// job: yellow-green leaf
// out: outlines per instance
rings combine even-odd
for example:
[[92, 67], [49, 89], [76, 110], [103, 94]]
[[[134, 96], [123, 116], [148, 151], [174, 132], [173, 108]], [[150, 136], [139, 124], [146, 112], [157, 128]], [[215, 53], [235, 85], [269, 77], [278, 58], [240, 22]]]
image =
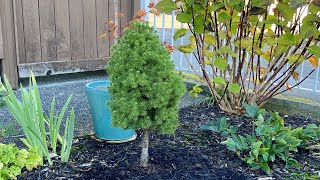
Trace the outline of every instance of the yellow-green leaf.
[[173, 39], [174, 37], [174, 41], [175, 41], [186, 34], [188, 30], [184, 28], [179, 29], [177, 32], [176, 30], [176, 34], [175, 32]]
[[315, 55], [316, 57], [320, 57], [320, 47], [316, 45], [313, 45], [307, 48], [308, 49], [308, 53], [311, 54]]
[[216, 43], [215, 37], [214, 36], [210, 34], [206, 34], [205, 37], [204, 42], [207, 44], [211, 45], [215, 45]]
[[218, 20], [220, 23], [224, 23], [230, 20], [231, 18], [230, 14], [229, 13], [225, 11], [222, 11], [218, 13]]
[[240, 92], [240, 86], [237, 84], [233, 83], [228, 86], [228, 90], [233, 93], [237, 93], [236, 94]]
[[177, 49], [182, 52], [185, 53], [192, 53], [194, 50], [193, 46], [192, 48], [191, 45], [180, 45], [180, 47], [179, 45]]
[[162, 0], [156, 4], [155, 8], [159, 11], [165, 13], [169, 13], [176, 9], [176, 3], [171, 1], [172, 0]]
[[294, 35], [290, 34], [285, 34], [281, 35], [278, 39], [278, 43], [283, 45], [292, 46], [296, 44], [296, 40]]
[[225, 85], [226, 83], [224, 79], [222, 77], [218, 76], [219, 77], [215, 77], [213, 80], [214, 83], [218, 85]]
[[304, 56], [301, 55], [300, 57], [300, 54], [293, 54], [295, 55], [291, 55], [287, 57], [288, 59], [289, 64], [291, 64], [295, 63], [299, 65], [300, 64], [304, 61]]
[[190, 23], [192, 20], [192, 14], [186, 13], [181, 13], [177, 15], [176, 20], [182, 23]]
[[228, 63], [226, 59], [219, 57], [215, 59], [214, 64], [217, 69], [224, 71], [227, 67]]

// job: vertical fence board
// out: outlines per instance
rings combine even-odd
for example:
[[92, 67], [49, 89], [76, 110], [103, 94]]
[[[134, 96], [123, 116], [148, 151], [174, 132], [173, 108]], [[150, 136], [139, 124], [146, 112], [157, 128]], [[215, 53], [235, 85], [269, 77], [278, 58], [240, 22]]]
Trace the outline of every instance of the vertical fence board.
[[[113, 0], [108, 0], [109, 2], [109, 7], [108, 11], [109, 17], [109, 21], [113, 21], [114, 23], [115, 19], [115, 15], [114, 4]], [[110, 50], [114, 43], [114, 40], [110, 39], [109, 42], [109, 48], [110, 46], [109, 50], [109, 54], [110, 54]]]
[[39, 9], [40, 19], [41, 47], [42, 61], [46, 62], [49, 61], [53, 61], [57, 59], [56, 55], [55, 26], [54, 1], [52, 0], [39, 0]]
[[84, 59], [84, 33], [83, 14], [83, 1], [81, 0], [69, 0], [70, 21], [70, 28], [71, 42], [71, 59], [73, 60], [80, 59]]
[[[109, 0], [96, 0], [96, 10], [97, 36], [99, 36], [103, 34], [103, 33], [107, 33], [107, 36], [109, 36], [108, 29], [108, 25], [105, 23], [108, 22], [110, 20], [108, 11], [109, 9]], [[108, 37], [104, 37], [106, 38], [98, 38], [97, 41], [98, 56], [99, 58], [108, 57], [109, 55], [109, 41]]]
[[41, 62], [41, 54], [40, 35], [39, 14], [38, 4], [38, 0], [22, 0], [24, 28], [25, 43], [26, 57], [26, 62], [30, 62], [32, 63], [37, 62]]
[[55, 30], [57, 54], [57, 59], [58, 61], [67, 60], [71, 60], [70, 45], [70, 35], [69, 8], [69, 1], [67, 0], [56, 0], [54, 1], [55, 9]]
[[141, 9], [142, 9], [141, 6], [141, 0], [133, 0], [133, 4], [132, 5], [133, 7], [132, 10], [133, 8], [132, 17]]
[[4, 58], [3, 57], [3, 44], [2, 33], [1, 20], [0, 18], [0, 59]]
[[97, 58], [97, 38], [96, 11], [96, 0], [84, 0], [83, 3], [83, 7], [84, 13], [83, 11], [84, 21], [84, 38], [85, 54], [85, 58], [88, 59]]
[[18, 86], [17, 60], [16, 51], [15, 29], [14, 18], [13, 1], [11, 0], [0, 0], [0, 16], [2, 25], [1, 26], [1, 30], [3, 34], [3, 57], [2, 63], [1, 76], [6, 75], [13, 88], [16, 89]]
[[132, 18], [133, 11], [132, 13], [133, 8], [132, 7], [134, 3], [132, 2], [134, 1], [124, 1], [122, 0], [120, 4], [120, 13], [124, 14], [124, 17], [120, 18], [120, 21], [121, 29], [125, 28], [125, 26], [129, 23]]
[[23, 19], [22, 4], [22, 0], [14, 0], [14, 11], [15, 17], [14, 17], [16, 28], [15, 27], [16, 33], [16, 42], [17, 50], [18, 64], [22, 63], [26, 63], [26, 58], [25, 43], [24, 30]]

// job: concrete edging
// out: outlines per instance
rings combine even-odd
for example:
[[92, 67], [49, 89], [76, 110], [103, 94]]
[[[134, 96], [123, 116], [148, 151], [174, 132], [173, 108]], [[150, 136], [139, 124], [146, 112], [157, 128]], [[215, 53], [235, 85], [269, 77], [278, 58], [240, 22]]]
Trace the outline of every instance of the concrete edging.
[[[268, 110], [269, 110], [287, 115], [296, 116], [300, 116], [313, 119], [320, 121], [320, 104], [311, 100], [289, 96], [283, 95], [279, 95], [277, 96], [272, 98], [262, 107]], [[200, 84], [200, 87], [204, 90], [201, 94], [206, 96], [210, 94], [209, 91], [208, 87], [206, 85]], [[192, 88], [196, 83], [187, 80], [185, 83], [188, 90], [189, 92]]]

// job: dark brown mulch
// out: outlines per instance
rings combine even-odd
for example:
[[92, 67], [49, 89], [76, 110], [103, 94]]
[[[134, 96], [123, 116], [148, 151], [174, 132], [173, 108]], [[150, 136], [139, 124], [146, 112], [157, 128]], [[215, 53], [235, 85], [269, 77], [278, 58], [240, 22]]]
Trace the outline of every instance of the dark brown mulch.
[[[259, 177], [273, 177], [277, 179], [292, 178], [292, 172], [299, 174], [303, 172], [314, 172], [320, 169], [320, 160], [313, 157], [306, 151], [301, 151], [295, 155], [301, 166], [301, 170], [295, 169], [284, 170], [284, 164], [279, 160], [273, 167], [273, 173], [269, 175], [261, 171], [253, 171], [233, 153], [227, 150], [226, 146], [220, 143], [222, 140], [218, 134], [200, 130], [199, 126], [208, 122], [214, 118], [224, 116], [216, 107], [190, 107], [180, 110], [179, 119], [180, 125], [174, 136], [152, 134], [149, 151], [150, 157], [150, 167], [145, 169], [139, 167], [138, 164], [140, 152], [140, 134], [138, 131], [138, 139], [132, 142], [121, 144], [112, 144], [100, 143], [87, 137], [78, 138], [73, 147], [70, 163], [62, 164], [57, 161], [52, 167], [41, 167], [31, 172], [25, 172], [17, 179], [124, 179], [234, 179], [238, 180], [245, 179], [255, 179]], [[238, 132], [249, 133], [251, 130], [250, 120], [244, 117], [231, 116], [227, 116], [233, 124], [242, 124]], [[284, 120], [293, 127], [301, 126], [311, 123], [320, 124], [316, 121], [297, 117], [288, 117]]]

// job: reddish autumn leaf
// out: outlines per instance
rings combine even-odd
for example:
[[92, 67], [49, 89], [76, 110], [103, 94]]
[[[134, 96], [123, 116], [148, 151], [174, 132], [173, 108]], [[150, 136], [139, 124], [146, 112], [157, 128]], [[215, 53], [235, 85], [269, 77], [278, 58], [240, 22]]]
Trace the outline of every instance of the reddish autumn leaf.
[[160, 12], [155, 9], [151, 9], [150, 12], [151, 13], [152, 13], [158, 17], [161, 15]]
[[156, 3], [152, 2], [148, 4], [150, 5], [146, 6], [151, 9], [154, 8], [155, 4]]
[[147, 13], [146, 10], [142, 9], [138, 11], [135, 16], [135, 19], [141, 19], [146, 16]]
[[316, 56], [310, 56], [312, 57], [308, 58], [309, 61], [312, 65], [313, 66], [316, 68], [318, 67], [318, 60]]
[[173, 53], [175, 49], [176, 48], [168, 43], [169, 42], [164, 41], [163, 43], [167, 49], [168, 49], [170, 53]]

